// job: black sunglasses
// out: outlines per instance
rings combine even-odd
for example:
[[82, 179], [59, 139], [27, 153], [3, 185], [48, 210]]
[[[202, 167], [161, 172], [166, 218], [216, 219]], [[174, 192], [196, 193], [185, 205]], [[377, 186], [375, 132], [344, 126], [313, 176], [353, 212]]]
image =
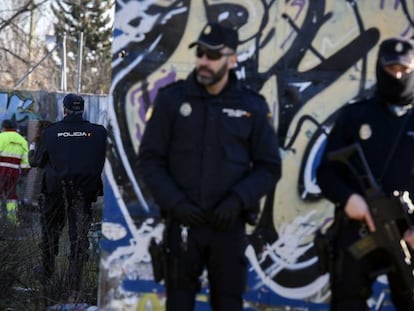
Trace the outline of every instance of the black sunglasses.
[[203, 48], [199, 46], [196, 49], [196, 57], [199, 58], [203, 57], [203, 55], [206, 55], [207, 59], [212, 60], [217, 60], [224, 56], [229, 56], [235, 53], [224, 53], [219, 50], [214, 50]]

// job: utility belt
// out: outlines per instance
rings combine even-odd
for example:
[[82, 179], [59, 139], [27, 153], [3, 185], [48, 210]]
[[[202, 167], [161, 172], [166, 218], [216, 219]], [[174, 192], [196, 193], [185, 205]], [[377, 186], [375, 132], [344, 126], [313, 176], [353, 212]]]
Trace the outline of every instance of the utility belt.
[[[166, 282], [168, 277], [170, 285], [176, 282], [173, 280], [179, 280], [180, 276], [178, 272], [178, 267], [180, 256], [180, 252], [187, 250], [187, 246], [188, 232], [189, 228], [181, 225], [167, 218], [161, 241], [153, 237], [150, 241], [148, 249], [150, 254], [153, 271], [154, 281], [161, 283]], [[167, 269], [171, 272], [167, 274]]]
[[149, 245], [148, 250], [151, 256], [151, 261], [153, 272], [154, 281], [161, 284], [165, 284], [168, 288], [185, 290], [198, 291], [201, 289], [201, 281], [195, 281], [190, 271], [192, 268], [185, 264], [186, 261], [182, 259], [187, 256], [188, 248], [188, 240], [189, 228], [167, 219], [167, 223], [164, 229], [162, 241], [152, 238]]

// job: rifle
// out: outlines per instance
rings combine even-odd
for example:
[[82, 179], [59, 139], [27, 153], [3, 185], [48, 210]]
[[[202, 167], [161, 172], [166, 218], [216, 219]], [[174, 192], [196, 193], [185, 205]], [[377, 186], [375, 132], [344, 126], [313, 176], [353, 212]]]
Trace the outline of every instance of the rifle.
[[[390, 256], [391, 260], [391, 268], [399, 274], [406, 288], [414, 298], [414, 276], [413, 272], [414, 266], [412, 255], [412, 251], [402, 237], [404, 233], [412, 224], [407, 212], [412, 213], [412, 204], [409, 200], [407, 193], [396, 192], [393, 197], [387, 196], [383, 191], [375, 179], [371, 171], [363, 151], [359, 143], [354, 144], [328, 154], [328, 159], [341, 162], [347, 167], [356, 178], [362, 189], [375, 225], [376, 231], [368, 234], [350, 246], [349, 250], [355, 258], [360, 259], [366, 255], [377, 249], [385, 250]], [[356, 155], [362, 166], [363, 173], [358, 173], [357, 169], [352, 164], [349, 159]]]

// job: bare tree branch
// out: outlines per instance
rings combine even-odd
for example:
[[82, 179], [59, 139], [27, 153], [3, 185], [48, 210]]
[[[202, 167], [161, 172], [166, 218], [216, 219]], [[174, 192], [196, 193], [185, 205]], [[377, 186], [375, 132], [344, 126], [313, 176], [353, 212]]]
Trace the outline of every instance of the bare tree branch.
[[49, 1], [50, 0], [43, 0], [36, 4], [34, 0], [28, 0], [22, 7], [18, 8], [14, 14], [8, 19], [2, 19], [2, 24], [0, 24], [0, 31], [12, 24], [13, 20], [15, 19], [22, 14], [30, 11], [36, 9], [45, 3]]
[[3, 21], [5, 22], [1, 25], [0, 26], [0, 31], [1, 31], [12, 23], [14, 19], [21, 15], [21, 14], [25, 12], [30, 11], [30, 6], [32, 6], [34, 2], [34, 0], [28, 0], [26, 4], [25, 4], [14, 13], [9, 19]]
[[4, 47], [0, 47], [0, 50], [2, 50], [10, 54], [14, 57], [21, 61], [22, 62], [27, 65], [31, 64], [30, 63], [28, 60], [23, 58], [19, 55], [15, 53], [9, 49], [8, 49]]

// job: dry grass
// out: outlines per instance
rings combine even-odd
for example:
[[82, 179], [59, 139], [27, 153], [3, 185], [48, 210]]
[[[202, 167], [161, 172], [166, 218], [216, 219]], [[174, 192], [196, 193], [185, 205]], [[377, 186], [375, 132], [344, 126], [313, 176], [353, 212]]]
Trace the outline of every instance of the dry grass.
[[[65, 229], [61, 237], [59, 254], [56, 260], [55, 272], [50, 283], [46, 284], [41, 283], [34, 272], [34, 268], [40, 265], [40, 249], [37, 245], [40, 241], [40, 233], [39, 212], [33, 211], [27, 215], [19, 228], [15, 228], [0, 218], [0, 310], [25, 310], [42, 311], [53, 305], [67, 303], [67, 293], [64, 285], [67, 277], [69, 246], [67, 231]], [[85, 303], [89, 305], [97, 305], [97, 299], [99, 268], [99, 252], [96, 239], [99, 235], [99, 225], [92, 229], [90, 234], [94, 237], [88, 262], [84, 266], [80, 297], [77, 302]]]

